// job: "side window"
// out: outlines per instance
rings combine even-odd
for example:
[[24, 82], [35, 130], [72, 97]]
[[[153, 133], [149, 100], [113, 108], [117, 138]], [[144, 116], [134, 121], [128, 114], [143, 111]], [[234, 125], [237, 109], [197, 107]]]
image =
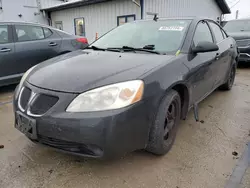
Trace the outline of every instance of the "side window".
[[197, 47], [198, 43], [203, 42], [212, 42], [213, 44], [213, 39], [209, 28], [206, 22], [200, 22], [197, 26], [194, 36], [193, 40], [195, 47], [196, 45]]
[[16, 30], [17, 38], [18, 42], [31, 41], [44, 39], [45, 38], [43, 30], [43, 28], [38, 26], [22, 25], [17, 25], [15, 26]]
[[53, 34], [51, 30], [47, 28], [43, 28], [44, 32], [45, 38], [47, 38], [51, 36]]
[[223, 35], [224, 39], [228, 37], [227, 36], [225, 32], [226, 31], [221, 30]]
[[8, 26], [6, 25], [0, 25], [0, 44], [8, 43], [9, 42], [8, 39]]
[[220, 42], [224, 39], [224, 36], [223, 36], [221, 28], [217, 25], [215, 23], [209, 22], [209, 26], [210, 25], [213, 32], [215, 36], [215, 38], [218, 44]]

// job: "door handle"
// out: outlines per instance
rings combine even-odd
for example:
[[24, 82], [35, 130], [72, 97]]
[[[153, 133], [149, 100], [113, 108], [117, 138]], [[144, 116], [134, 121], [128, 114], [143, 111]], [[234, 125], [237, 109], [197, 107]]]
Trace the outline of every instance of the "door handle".
[[233, 44], [232, 45], [231, 43], [230, 48], [233, 48]]
[[49, 46], [57, 46], [57, 43], [53, 42], [51, 42], [50, 41]]
[[1, 52], [10, 52], [12, 50], [8, 48], [2, 48], [0, 51]]

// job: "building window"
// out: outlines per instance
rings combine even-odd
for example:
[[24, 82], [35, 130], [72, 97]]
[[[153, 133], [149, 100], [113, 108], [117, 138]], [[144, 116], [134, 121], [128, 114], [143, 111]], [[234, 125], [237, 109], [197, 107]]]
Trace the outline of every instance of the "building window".
[[75, 33], [76, 35], [81, 36], [86, 36], [85, 29], [85, 23], [84, 18], [76, 18], [75, 20], [74, 18]]
[[117, 25], [119, 26], [125, 24], [125, 23], [134, 21], [136, 18], [136, 16], [134, 15], [125, 15], [123, 16], [118, 16], [117, 19]]
[[62, 21], [56, 21], [55, 24], [55, 28], [60, 29], [58, 30], [63, 30], [63, 25]]

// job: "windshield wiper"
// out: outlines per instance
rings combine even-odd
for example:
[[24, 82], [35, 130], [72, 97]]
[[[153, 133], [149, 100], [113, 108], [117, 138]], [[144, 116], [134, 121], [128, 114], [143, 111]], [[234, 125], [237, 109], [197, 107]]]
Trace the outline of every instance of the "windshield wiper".
[[120, 50], [121, 50], [125, 51], [124, 50], [128, 51], [126, 50], [133, 51], [141, 51], [151, 53], [157, 54], [161, 54], [161, 53], [157, 51], [152, 51], [155, 49], [155, 45], [147, 45], [142, 48], [136, 48], [128, 46], [124, 46], [121, 48], [102, 48], [95, 46], [89, 46], [85, 49], [92, 49], [98, 51], [109, 51], [120, 52]]
[[128, 51], [126, 50], [133, 51], [141, 51], [151, 53], [157, 54], [161, 54], [161, 53], [157, 51], [152, 51], [155, 49], [154, 46], [155, 45], [147, 45], [142, 48], [136, 48], [128, 46], [124, 46], [121, 48], [108, 48], [106, 49], [112, 50], [117, 49], [121, 49], [125, 51], [125, 50]]
[[98, 46], [89, 46], [85, 49], [90, 49], [102, 51], [105, 51], [107, 49], [96, 47]]
[[155, 45], [145, 45], [143, 48], [143, 49], [154, 50], [155, 49]]
[[89, 46], [85, 49], [92, 49], [98, 51], [110, 51], [119, 52], [119, 50], [118, 49], [106, 48], [102, 48], [95, 46]]

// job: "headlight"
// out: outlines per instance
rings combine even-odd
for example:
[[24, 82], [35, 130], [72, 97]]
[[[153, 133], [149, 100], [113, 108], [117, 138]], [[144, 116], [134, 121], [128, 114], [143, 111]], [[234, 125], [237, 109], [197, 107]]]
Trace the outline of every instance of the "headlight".
[[144, 85], [143, 81], [139, 80], [134, 80], [136, 81], [129, 81], [115, 84], [106, 86], [91, 90], [82, 94], [81, 94], [74, 99], [68, 107], [66, 111], [69, 112], [87, 112], [100, 111], [116, 109], [122, 108], [128, 106], [137, 102], [141, 100], [143, 95]]
[[20, 82], [16, 91], [16, 95], [17, 97], [19, 93], [23, 85], [23, 84], [25, 81], [27, 77], [30, 73], [37, 65], [32, 67], [27, 71], [26, 71], [22, 77]]

